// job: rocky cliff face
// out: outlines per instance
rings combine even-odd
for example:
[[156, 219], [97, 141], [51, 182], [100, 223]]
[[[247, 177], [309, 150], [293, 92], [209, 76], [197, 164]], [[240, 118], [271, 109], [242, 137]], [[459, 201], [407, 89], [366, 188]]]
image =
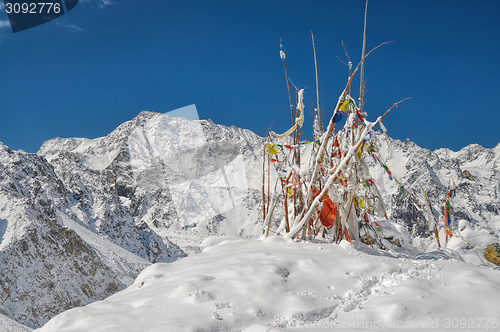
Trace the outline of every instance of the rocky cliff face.
[[62, 182], [54, 172], [53, 167], [42, 157], [36, 155], [13, 151], [0, 144], [0, 230], [1, 234], [0, 253], [0, 312], [26, 325], [36, 326], [46, 321], [57, 312], [110, 295], [121, 285], [116, 275], [103, 261], [102, 257], [71, 229], [63, 226], [63, 218], [71, 219], [69, 212], [72, 201]]
[[[156, 236], [172, 237], [187, 251], [195, 249], [202, 236], [213, 233], [225, 233], [253, 236], [259, 228], [257, 213], [253, 207], [260, 201], [262, 138], [247, 130], [217, 125], [210, 121], [192, 121], [145, 111], [132, 120], [123, 124], [106, 137], [94, 140], [82, 139], [56, 139], [47, 141], [37, 153], [47, 158], [58, 176], [78, 202], [79, 219], [116, 244], [153, 262], [166, 259], [159, 257], [168, 251], [159, 245]], [[154, 232], [145, 237], [151, 244], [147, 250], [141, 245], [133, 247], [138, 241], [128, 239], [135, 234], [129, 229], [129, 225], [135, 225]]]
[[[434, 151], [422, 148], [409, 140], [403, 142], [378, 134], [374, 139], [378, 142], [379, 150], [376, 155], [380, 154], [393, 174], [394, 180], [390, 180], [388, 175], [378, 162], [369, 160], [371, 173], [380, 185], [381, 192], [384, 196], [390, 218], [404, 224], [411, 230], [416, 225], [418, 235], [425, 236], [425, 217], [422, 210], [411, 196], [402, 194], [400, 184], [422, 204], [424, 200], [420, 190], [422, 186], [427, 193], [432, 205], [434, 215], [442, 227], [444, 218], [444, 204], [447, 192], [453, 188], [457, 188], [456, 195], [451, 201], [451, 216], [453, 228], [472, 230], [491, 234], [490, 241], [497, 242], [500, 235], [500, 200], [498, 195], [500, 191], [500, 144], [492, 149], [487, 149], [475, 144], [470, 145], [456, 152], [444, 148]], [[472, 243], [484, 250], [488, 243]], [[464, 235], [468, 240], [474, 242], [473, 233]], [[463, 247], [468, 247], [464, 241]]]
[[[381, 147], [381, 153], [399, 181], [412, 192], [420, 194], [420, 184], [426, 190], [436, 210], [435, 215], [442, 215], [443, 211], [442, 207], [444, 202], [446, 192], [450, 189], [457, 187], [457, 196], [453, 200], [452, 218], [456, 220], [463, 219], [480, 223], [485, 222], [498, 228], [500, 207], [498, 194], [500, 190], [500, 144], [492, 149], [486, 149], [476, 144], [470, 145], [457, 152], [444, 148], [434, 151], [422, 148], [408, 140], [404, 142], [390, 139], [383, 139], [381, 135], [377, 137]], [[388, 204], [395, 217], [402, 215], [401, 207], [394, 189], [399, 187], [393, 182], [387, 187], [386, 194], [391, 196], [393, 202]], [[379, 165], [376, 172], [379, 177], [386, 176]]]
[[[71, 139], [58, 141], [62, 143], [59, 152], [52, 154], [52, 164], [41, 154], [31, 154], [12, 150], [0, 143], [0, 313], [28, 326], [38, 327], [59, 312], [104, 298], [129, 285], [140, 271], [153, 262], [161, 261], [168, 262], [183, 256], [184, 252], [166, 238], [158, 235], [144, 223], [135, 223], [128, 209], [119, 202], [115, 182], [108, 168], [90, 169], [79, 159], [77, 154], [65, 150], [84, 140]], [[124, 154], [117, 153], [110, 159], [114, 169], [119, 169]]]
[[[130, 284], [142, 269], [153, 262], [168, 262], [198, 250], [198, 244], [209, 234], [224, 234], [246, 236], [259, 235], [261, 225], [260, 196], [263, 139], [248, 130], [217, 125], [209, 121], [191, 121], [150, 112], [142, 112], [136, 118], [121, 125], [106, 137], [96, 139], [74, 138], [58, 138], [45, 142], [37, 154], [13, 151], [0, 143], [0, 313], [28, 326], [39, 327], [58, 312], [106, 297]], [[500, 236], [500, 172], [500, 146], [488, 150], [474, 144], [457, 152], [444, 149], [433, 151], [421, 148], [409, 141], [401, 142], [376, 133], [378, 152], [397, 180], [420, 201], [420, 184], [425, 188], [433, 205], [435, 216], [442, 221], [444, 199], [447, 189], [456, 184], [457, 196], [452, 202], [452, 215], [456, 229], [459, 221], [471, 230], [490, 233], [492, 241]], [[376, 161], [371, 159], [366, 162], [385, 199], [389, 216], [411, 230], [416, 223], [418, 232], [422, 236], [421, 249], [431, 248], [434, 242], [425, 240], [424, 214], [410, 197], [401, 195], [399, 186]]]

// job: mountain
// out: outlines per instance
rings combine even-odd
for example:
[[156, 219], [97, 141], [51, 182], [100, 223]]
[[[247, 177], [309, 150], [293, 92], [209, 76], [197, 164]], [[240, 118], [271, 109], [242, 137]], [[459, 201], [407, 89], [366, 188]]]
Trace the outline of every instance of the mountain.
[[[250, 190], [253, 168], [244, 169], [258, 160], [253, 150], [260, 147], [261, 138], [246, 130], [218, 126], [208, 121], [195, 122], [174, 118], [167, 118], [159, 113], [144, 112], [131, 121], [124, 123], [106, 137], [98, 139], [58, 138], [45, 142], [37, 154], [14, 151], [0, 144], [0, 249], [0, 313], [30, 327], [39, 327], [59, 312], [104, 298], [131, 284], [139, 272], [152, 263], [173, 261], [185, 255], [184, 251], [170, 241], [163, 230], [168, 229], [181, 240], [187, 238], [187, 250], [196, 250], [204, 235], [215, 232], [235, 232], [242, 235], [254, 234], [258, 227], [258, 222], [239, 223], [240, 214], [251, 214], [258, 197]], [[172, 190], [185, 193], [182, 199], [172, 198]], [[154, 154], [172, 152], [163, 160]], [[220, 223], [227, 216], [237, 216], [229, 222]], [[230, 194], [232, 205], [224, 203]], [[197, 134], [198, 142], [193, 145], [193, 135]], [[229, 193], [227, 181], [233, 184]], [[167, 139], [167, 145], [162, 145], [162, 139]], [[167, 134], [169, 129], [171, 137], [160, 136]]]
[[140, 271], [151, 263], [146, 253], [150, 245], [154, 243], [163, 246], [162, 260], [166, 261], [166, 255], [177, 256], [183, 253], [174, 246], [168, 247], [169, 243], [145, 227], [132, 224], [131, 219], [124, 215], [116, 219], [121, 222], [120, 228], [129, 228], [109, 235], [114, 239], [123, 239], [129, 242], [116, 245], [85, 218], [87, 209], [75, 192], [68, 190], [56, 173], [53, 166], [42, 156], [12, 150], [0, 144], [0, 233], [1, 237], [0, 250], [0, 298], [0, 313], [28, 326], [34, 327], [39, 326], [56, 314], [64, 310], [103, 298], [127, 286]]
[[[192, 243], [193, 238], [203, 238], [203, 234], [224, 233], [254, 236], [259, 230], [258, 218], [253, 208], [260, 201], [262, 138], [247, 130], [217, 125], [210, 121], [192, 121], [162, 114], [144, 111], [131, 121], [124, 123], [106, 137], [94, 140], [82, 139], [56, 139], [45, 142], [38, 153], [49, 161], [68, 190], [78, 197], [86, 212], [81, 218], [89, 221], [100, 233], [107, 234], [110, 240], [120, 245], [129, 231], [116, 221], [118, 216], [127, 215], [133, 223], [153, 230], [157, 234], [174, 238], [188, 252], [195, 249], [202, 240]], [[165, 250], [150, 253], [152, 261]], [[103, 207], [109, 212], [104, 214]], [[112, 229], [111, 235], [106, 233]], [[121, 237], [115, 238], [119, 232]]]
[[[369, 160], [370, 172], [378, 184], [388, 208], [388, 214], [391, 219], [405, 225], [410, 231], [415, 224], [421, 236], [415, 243], [422, 251], [437, 248], [436, 240], [425, 237], [425, 216], [418, 203], [423, 205], [425, 201], [421, 191], [421, 185], [427, 193], [433, 208], [433, 213], [439, 225], [443, 226], [445, 198], [450, 189], [456, 188], [456, 196], [451, 199], [451, 217], [453, 229], [460, 230], [463, 238], [470, 243], [466, 243], [458, 237], [453, 237], [450, 244], [464, 250], [462, 254], [466, 260], [476, 264], [490, 264], [483, 258], [483, 253], [477, 250], [471, 250], [471, 245], [484, 250], [488, 244], [499, 242], [500, 232], [500, 144], [490, 150], [476, 144], [470, 145], [456, 152], [444, 148], [434, 151], [419, 147], [408, 139], [402, 142], [380, 134], [373, 135], [379, 150], [376, 154], [380, 154], [392, 173], [392, 181], [383, 167], [373, 159]], [[397, 179], [410, 194], [414, 197], [402, 195]], [[441, 228], [440, 236], [442, 244], [445, 234]], [[477, 237], [478, 232], [486, 236]]]
[[[218, 125], [209, 120], [193, 121], [145, 111], [132, 120], [121, 125], [105, 137], [96, 139], [76, 138], [57, 138], [45, 142], [36, 154], [14, 151], [0, 143], [0, 299], [0, 313], [30, 327], [39, 327], [61, 311], [103, 299], [131, 285], [142, 270], [153, 263], [172, 262], [187, 255], [201, 252], [200, 243], [211, 235], [249, 237], [259, 236], [261, 229], [261, 200], [263, 139], [248, 130]], [[399, 182], [421, 202], [420, 185], [428, 192], [436, 218], [442, 220], [442, 208], [447, 190], [456, 183], [458, 196], [452, 199], [452, 217], [455, 229], [460, 225], [463, 237], [476, 247], [484, 249], [487, 244], [498, 241], [500, 225], [499, 174], [500, 146], [489, 150], [474, 144], [457, 152], [444, 149], [433, 151], [421, 148], [410, 141], [401, 142], [377, 133], [374, 137], [381, 157]], [[411, 231], [416, 223], [419, 237], [413, 240], [413, 245], [423, 252], [435, 249], [436, 242], [425, 229], [423, 213], [410, 197], [403, 198], [399, 188], [377, 161], [370, 159], [366, 163], [385, 200], [389, 217], [403, 228]], [[458, 250], [464, 259], [477, 265], [491, 265], [482, 255], [460, 239], [454, 237], [448, 245]]]

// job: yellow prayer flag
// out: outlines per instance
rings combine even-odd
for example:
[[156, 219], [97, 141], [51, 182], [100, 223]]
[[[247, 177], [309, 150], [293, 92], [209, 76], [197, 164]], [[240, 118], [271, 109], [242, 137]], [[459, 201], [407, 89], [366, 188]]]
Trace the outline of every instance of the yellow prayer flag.
[[275, 155], [279, 153], [276, 150], [276, 144], [269, 144], [269, 155]]
[[340, 111], [345, 112], [350, 102], [349, 99], [346, 99], [342, 105], [341, 104]]

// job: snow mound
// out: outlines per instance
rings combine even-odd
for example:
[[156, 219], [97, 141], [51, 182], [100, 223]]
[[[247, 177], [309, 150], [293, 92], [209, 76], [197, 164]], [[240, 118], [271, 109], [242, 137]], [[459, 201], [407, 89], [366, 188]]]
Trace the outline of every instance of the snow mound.
[[366, 246], [344, 244], [340, 246], [315, 243], [296, 243], [273, 237], [264, 240], [207, 239], [204, 244], [210, 250], [170, 263], [157, 263], [145, 269], [131, 286], [105, 300], [65, 312], [56, 316], [37, 332], [60, 331], [229, 331], [278, 331], [291, 328], [296, 331], [325, 328], [338, 330], [437, 329], [447, 329], [463, 323], [476, 330], [487, 331], [499, 330], [500, 314], [496, 307], [488, 304], [497, 303], [500, 295], [500, 270], [473, 265], [460, 260], [459, 254], [450, 250], [440, 250], [411, 258], [407, 255], [372, 249]]

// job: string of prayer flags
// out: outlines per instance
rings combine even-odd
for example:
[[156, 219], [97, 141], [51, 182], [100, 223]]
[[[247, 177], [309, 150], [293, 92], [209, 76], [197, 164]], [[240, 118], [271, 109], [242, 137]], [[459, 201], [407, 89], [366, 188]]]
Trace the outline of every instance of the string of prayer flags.
[[374, 154], [372, 154], [373, 158], [379, 161], [380, 165], [385, 169], [388, 175], [390, 180], [393, 180], [392, 173], [386, 164], [381, 160], [380, 155], [377, 159]]
[[446, 196], [444, 210], [444, 222], [446, 238], [446, 243], [448, 242], [448, 238], [453, 236], [452, 230], [451, 227], [451, 198], [455, 196], [456, 194], [456, 188], [454, 188], [449, 191]]
[[372, 136], [371, 132], [366, 133], [368, 134], [368, 138], [367, 138], [363, 140], [365, 143], [366, 144], [370, 141]]
[[334, 157], [339, 156], [337, 157], [342, 158], [342, 153], [340, 147], [340, 145], [338, 141], [338, 137], [336, 137], [334, 142], [333, 145], [332, 153], [332, 157]]
[[450, 204], [451, 198], [456, 196], [456, 188], [452, 189], [447, 193], [447, 195], [445, 201], [445, 215], [444, 219], [445, 227], [451, 226], [451, 202]]
[[403, 199], [404, 199], [410, 195], [408, 191], [405, 189], [403, 185], [400, 185], [399, 187], [399, 191], [401, 194]]
[[270, 143], [268, 145], [268, 151], [269, 155], [277, 155], [279, 153], [276, 149], [276, 144]]
[[376, 227], [376, 230], [379, 235], [379, 236], [384, 237], [386, 236], [383, 233], [383, 229], [380, 224], [379, 224], [376, 222], [374, 222]]
[[340, 109], [341, 112], [346, 112], [346, 110], [347, 110], [350, 103], [350, 100], [348, 99], [346, 99], [341, 106]]
[[339, 112], [335, 113], [335, 114], [333, 118], [333, 122], [337, 124], [338, 123], [342, 120], [343, 116], [344, 115], [340, 112]]
[[[323, 205], [319, 214], [319, 218], [322, 225], [326, 228], [330, 228], [336, 224], [339, 226], [340, 222], [340, 215], [338, 211], [337, 205], [326, 195], [322, 199]], [[314, 197], [316, 197], [320, 194], [320, 190], [315, 188], [314, 191]]]
[[385, 135], [387, 131], [387, 130], [385, 126], [383, 124], [381, 120], [379, 123], [380, 127], [382, 130]]
[[295, 188], [303, 184], [304, 182], [305, 181], [301, 181], [299, 182], [298, 182], [286, 185], [286, 187], [291, 188]]
[[438, 245], [438, 247], [441, 247], [440, 244], [439, 232], [437, 228], [435, 228], [435, 234]]
[[355, 129], [359, 128], [358, 127], [357, 120], [354, 116], [352, 124]]
[[444, 221], [445, 227], [447, 227], [451, 225], [451, 220], [450, 215], [451, 211], [451, 207], [449, 199], [449, 198], [447, 195], [445, 202]]
[[362, 180], [363, 184], [364, 187], [368, 187], [368, 188], [374, 185], [375, 184], [373, 180], [372, 179], [368, 179], [366, 180]]
[[358, 160], [361, 160], [362, 153], [362, 149], [361, 148], [356, 151], [358, 158]]
[[[286, 149], [292, 150], [300, 147], [306, 144], [307, 144], [307, 142], [305, 143], [301, 143], [294, 145], [283, 145], [283, 147], [288, 148]], [[309, 143], [311, 143], [310, 141]]]
[[360, 110], [356, 108], [356, 111], [357, 115], [361, 121], [362, 122], [364, 122], [364, 118], [359, 111]]
[[273, 151], [277, 151], [275, 152], [278, 153], [278, 150], [276, 150], [276, 147], [279, 147], [283, 152], [284, 150], [284, 148], [291, 150], [298, 148], [305, 145], [314, 143], [320, 146], [320, 140], [315, 140], [317, 141], [307, 141], [302, 143], [294, 144], [296, 145], [282, 144], [272, 144], [272, 143], [269, 145], [273, 145], [274, 149]]

